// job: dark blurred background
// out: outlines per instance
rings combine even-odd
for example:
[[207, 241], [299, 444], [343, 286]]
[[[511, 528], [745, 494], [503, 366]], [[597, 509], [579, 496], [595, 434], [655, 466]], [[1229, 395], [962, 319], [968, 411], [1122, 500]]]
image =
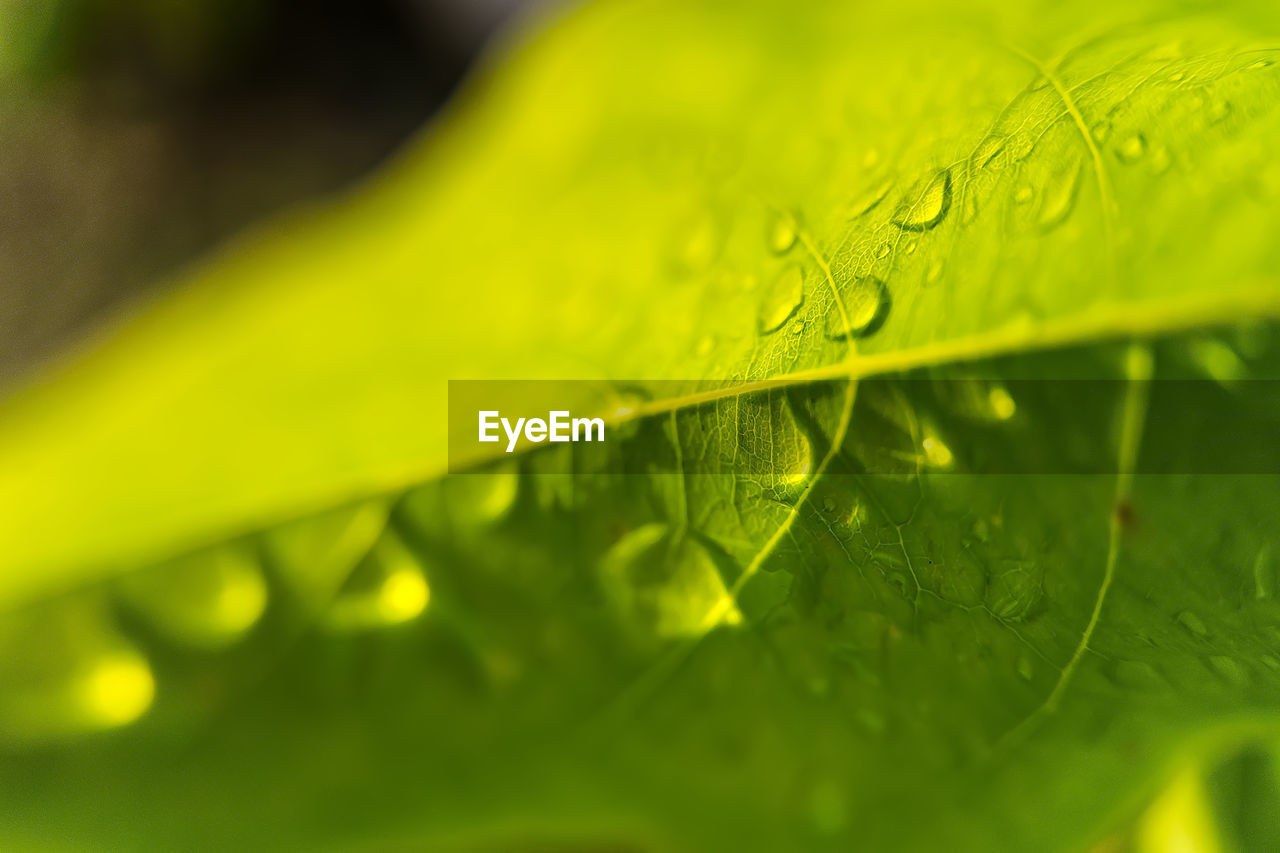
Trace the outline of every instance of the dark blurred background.
[[6, 0], [0, 4], [0, 394], [93, 325], [95, 320], [253, 220], [294, 203], [323, 196], [354, 183], [394, 151], [442, 105], [492, 34], [531, 0]]

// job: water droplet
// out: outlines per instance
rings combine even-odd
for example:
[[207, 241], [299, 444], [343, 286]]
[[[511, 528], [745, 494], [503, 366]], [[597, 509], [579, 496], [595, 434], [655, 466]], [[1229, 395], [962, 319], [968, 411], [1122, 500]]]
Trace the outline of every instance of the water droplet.
[[942, 169], [918, 181], [900, 203], [893, 216], [893, 222], [900, 228], [911, 231], [922, 231], [934, 228], [944, 219], [950, 208], [952, 194], [950, 170]]
[[359, 631], [408, 622], [424, 612], [430, 600], [429, 585], [418, 560], [396, 534], [388, 529], [382, 536], [371, 551], [358, 565], [344, 584], [331, 606], [326, 618], [329, 628], [341, 631]]
[[1100, 120], [1093, 125], [1091, 129], [1091, 133], [1094, 139], [1100, 143], [1106, 141], [1112, 130], [1112, 125], [1110, 121], [1106, 120]]
[[876, 254], [876, 259], [882, 259], [887, 257], [891, 250], [890, 245], [886, 242], [879, 247]]
[[608, 550], [601, 562], [601, 578], [608, 597], [642, 639], [700, 636], [719, 624], [741, 624], [742, 615], [729, 595], [718, 569], [707, 551], [694, 537], [676, 534], [667, 524], [650, 523], [629, 531]]
[[1145, 661], [1129, 660], [1120, 660], [1115, 664], [1114, 674], [1115, 680], [1122, 686], [1147, 690], [1165, 687], [1165, 681], [1153, 666]]
[[608, 413], [610, 417], [623, 421], [625, 426], [633, 416], [652, 400], [652, 395], [647, 389], [631, 384], [624, 384], [612, 387], [607, 402], [603, 405], [602, 410]]
[[848, 818], [845, 795], [837, 782], [829, 779], [815, 785], [809, 797], [809, 816], [816, 832], [821, 835], [832, 836], [839, 834], [846, 827]]
[[768, 228], [767, 239], [769, 250], [775, 254], [784, 254], [790, 250], [797, 241], [798, 233], [796, 221], [790, 214], [783, 212], [775, 212], [772, 217]]
[[706, 214], [695, 219], [685, 230], [676, 250], [678, 264], [691, 271], [707, 270], [720, 254], [722, 239], [718, 223], [713, 216]]
[[936, 283], [941, 277], [944, 268], [941, 260], [934, 260], [929, 266], [926, 272], [925, 281], [928, 284]]
[[1009, 420], [1016, 412], [1016, 403], [1006, 389], [1000, 386], [993, 386], [988, 392], [988, 404], [993, 417], [998, 420]]
[[515, 463], [505, 462], [500, 464], [488, 466], [480, 470], [449, 476], [445, 481], [448, 515], [455, 522], [470, 526], [496, 523], [505, 517], [515, 504], [519, 489], [519, 475]]
[[1258, 60], [1247, 66], [1247, 70], [1261, 70], [1269, 67], [1273, 64], [1270, 60], [1261, 59], [1263, 60]]
[[874, 148], [870, 148], [866, 153], [863, 159], [862, 164], [863, 168], [872, 168], [880, 161], [881, 157], [880, 152]]
[[1232, 106], [1230, 102], [1223, 99], [1214, 97], [1209, 100], [1207, 104], [1207, 117], [1210, 125], [1216, 125], [1228, 118], [1232, 111]]
[[113, 652], [99, 657], [85, 672], [78, 690], [83, 712], [97, 727], [112, 728], [128, 724], [138, 719], [151, 705], [155, 691], [154, 677], [147, 661], [138, 653], [131, 650]]
[[695, 354], [700, 357], [704, 357], [710, 354], [714, 348], [715, 342], [713, 337], [708, 335], [700, 338], [695, 348]]
[[1208, 657], [1209, 664], [1224, 680], [1237, 687], [1243, 687], [1247, 685], [1250, 679], [1248, 670], [1238, 661], [1230, 657], [1218, 655]]
[[827, 495], [823, 500], [822, 505], [825, 512], [829, 514], [835, 512], [837, 505], [834, 499]]
[[1181, 81], [1186, 77], [1183, 71], [1178, 71], [1173, 73], [1168, 77], [1168, 81], [1171, 82], [1176, 83]]
[[1078, 160], [1068, 168], [1054, 175], [1045, 186], [1039, 210], [1038, 223], [1043, 230], [1048, 231], [1058, 226], [1067, 219], [1074, 205], [1083, 164]]
[[997, 169], [1003, 166], [1004, 158], [1000, 156], [1005, 150], [1008, 138], [1002, 135], [993, 134], [986, 137], [979, 145], [973, 154], [973, 162], [979, 168], [991, 167]]
[[1235, 352], [1225, 343], [1215, 338], [1196, 338], [1186, 344], [1188, 354], [1193, 363], [1208, 377], [1223, 386], [1230, 386], [1245, 378], [1248, 373], [1248, 368]]
[[1201, 618], [1193, 612], [1184, 610], [1178, 613], [1175, 617], [1176, 621], [1192, 634], [1198, 637], [1206, 637], [1209, 633], [1207, 627]]
[[1255, 599], [1262, 600], [1271, 598], [1274, 594], [1275, 581], [1276, 577], [1271, 558], [1270, 544], [1265, 542], [1254, 559], [1253, 572], [1255, 583]]
[[[835, 306], [827, 313], [825, 334], [830, 340], [843, 341], [849, 338], [864, 338], [873, 334], [883, 326], [891, 308], [891, 298], [888, 288], [882, 280], [872, 277], [861, 277], [854, 280], [844, 297], [844, 315]], [[844, 327], [847, 318], [848, 328]]]
[[180, 644], [209, 649], [222, 648], [241, 639], [258, 621], [266, 609], [268, 598], [267, 585], [254, 554], [246, 545], [228, 545], [201, 552], [121, 578], [118, 589], [121, 600], [163, 635]]
[[758, 318], [759, 331], [764, 335], [778, 330], [799, 310], [804, 298], [804, 275], [800, 266], [792, 264], [786, 267], [778, 276], [762, 301]]
[[976, 193], [970, 188], [964, 195], [963, 199], [961, 216], [963, 224], [969, 224], [978, 216], [979, 208]]
[[1014, 200], [1016, 204], [1023, 205], [1030, 203], [1034, 197], [1034, 189], [1029, 185], [1025, 184], [1018, 188], [1014, 195]]
[[6, 615], [0, 629], [0, 740], [30, 745], [53, 742], [128, 725], [140, 719], [150, 708], [155, 698], [155, 680], [149, 661], [120, 634], [99, 597], [75, 601], [59, 600], [23, 613]]
[[1142, 157], [1147, 147], [1145, 136], [1140, 133], [1135, 133], [1119, 143], [1115, 150], [1116, 157], [1123, 163], [1134, 163]]
[[855, 198], [850, 204], [847, 210], [847, 218], [852, 219], [860, 217], [871, 211], [885, 198], [892, 186], [892, 181], [886, 180], [875, 185]]
[[904, 250], [907, 255], [911, 255], [915, 253], [918, 245], [918, 240], [912, 239], [905, 244]]
[[1152, 147], [1150, 162], [1151, 169], [1153, 173], [1158, 175], [1164, 173], [1168, 169], [1171, 164], [1171, 158], [1167, 147], [1160, 145]]
[[946, 444], [936, 434], [926, 431], [925, 436], [922, 441], [922, 448], [926, 464], [933, 468], [944, 469], [950, 467], [954, 460], [952, 452]]
[[1029, 653], [1024, 652], [1019, 655], [1016, 665], [1018, 675], [1025, 681], [1029, 681], [1033, 678], [1035, 669], [1033, 659]]

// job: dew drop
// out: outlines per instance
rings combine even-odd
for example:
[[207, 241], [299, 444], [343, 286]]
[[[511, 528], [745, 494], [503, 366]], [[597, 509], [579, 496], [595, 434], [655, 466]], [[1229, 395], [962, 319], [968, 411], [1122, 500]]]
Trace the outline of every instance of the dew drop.
[[961, 215], [962, 223], [968, 224], [974, 221], [978, 215], [979, 209], [976, 193], [970, 191], [965, 193], [962, 205], [962, 211]]
[[1043, 230], [1048, 231], [1060, 225], [1067, 219], [1074, 205], [1083, 164], [1077, 160], [1071, 167], [1053, 176], [1044, 189], [1038, 216], [1038, 224]]
[[148, 662], [134, 650], [120, 650], [99, 656], [83, 675], [77, 691], [82, 711], [93, 726], [104, 728], [114, 728], [134, 722], [151, 706], [155, 692], [154, 677]]
[[783, 269], [766, 293], [760, 307], [758, 318], [759, 333], [766, 334], [777, 331], [799, 310], [804, 298], [804, 275], [800, 266], [792, 264]]
[[1255, 599], [1260, 600], [1270, 599], [1274, 594], [1275, 580], [1275, 572], [1272, 565], [1270, 547], [1269, 543], [1265, 543], [1260, 549], [1254, 560], [1253, 571], [1255, 586]]
[[1034, 197], [1034, 191], [1032, 187], [1024, 184], [1014, 193], [1014, 200], [1017, 205], [1025, 205], [1031, 202]]
[[927, 431], [922, 441], [922, 448], [925, 462], [932, 468], [943, 469], [949, 468], [955, 459], [949, 447], [936, 435]]
[[1034, 663], [1029, 653], [1023, 652], [1018, 658], [1016, 665], [1018, 675], [1024, 680], [1029, 681], [1033, 678], [1035, 670]]
[[1162, 145], [1153, 147], [1150, 160], [1151, 168], [1153, 174], [1162, 174], [1167, 171], [1171, 164], [1171, 158], [1168, 149]]
[[717, 258], [721, 249], [722, 236], [716, 219], [708, 214], [697, 218], [687, 230], [679, 249], [679, 257], [684, 266], [690, 270], [697, 271], [708, 268]]
[[1102, 120], [1095, 123], [1091, 128], [1091, 134], [1097, 142], [1105, 142], [1112, 130], [1112, 125], [1110, 121]]
[[905, 253], [908, 255], [914, 254], [918, 246], [918, 240], [912, 239], [907, 242], [904, 248]]
[[1223, 386], [1230, 386], [1245, 378], [1248, 373], [1248, 368], [1235, 352], [1225, 343], [1214, 338], [1196, 338], [1187, 343], [1187, 352], [1192, 362], [1209, 378]]
[[1210, 125], [1215, 125], [1220, 123], [1228, 118], [1232, 111], [1232, 106], [1230, 102], [1220, 98], [1211, 98], [1207, 106], [1207, 117]]
[[713, 337], [708, 335], [700, 338], [695, 348], [695, 354], [700, 357], [704, 357], [710, 354], [714, 348], [715, 342]]
[[1240, 662], [1230, 657], [1218, 655], [1208, 657], [1209, 664], [1218, 675], [1234, 686], [1243, 687], [1247, 685], [1250, 679], [1248, 671]]
[[227, 545], [191, 555], [121, 578], [118, 589], [121, 601], [147, 621], [153, 628], [179, 644], [208, 649], [222, 648], [241, 639], [260, 619], [268, 604], [268, 588], [255, 556], [246, 545]]
[[1185, 75], [1183, 71], [1178, 71], [1173, 73], [1167, 78], [1169, 82], [1177, 83], [1185, 79]]
[[1000, 386], [993, 386], [988, 393], [988, 404], [993, 417], [998, 420], [1008, 420], [1014, 416], [1017, 408], [1016, 403], [1007, 390]]
[[768, 229], [767, 242], [770, 251], [777, 255], [785, 254], [795, 245], [798, 235], [798, 230], [795, 220], [790, 214], [783, 212], [777, 212], [771, 218]]
[[387, 530], [368, 555], [360, 562], [342, 587], [332, 604], [326, 618], [329, 628], [340, 631], [361, 631], [408, 622], [422, 614], [430, 601], [430, 588], [418, 560], [394, 532]]
[[892, 221], [900, 228], [910, 231], [924, 231], [936, 227], [945, 217], [951, 206], [952, 191], [950, 170], [943, 169], [921, 179], [908, 193], [895, 211]]
[[129, 725], [142, 717], [152, 706], [157, 688], [149, 660], [121, 635], [99, 599], [70, 602], [61, 600], [19, 615], [7, 616], [0, 628], [0, 741], [31, 745], [54, 742]]
[[848, 817], [844, 794], [836, 782], [828, 780], [815, 785], [810, 795], [808, 808], [810, 819], [816, 832], [821, 835], [828, 836], [838, 835], [847, 825]]
[[1130, 660], [1121, 660], [1116, 663], [1114, 671], [1114, 678], [1122, 686], [1148, 690], [1160, 688], [1165, 686], [1165, 681], [1155, 668], [1150, 664], [1144, 661]]
[[882, 259], [887, 257], [890, 254], [891, 248], [887, 242], [882, 244], [877, 251], [876, 256], [877, 259]]
[[1248, 66], [1247, 65], [1247, 70], [1261, 70], [1270, 67], [1273, 63], [1269, 60], [1264, 59], [1256, 61]]
[[458, 474], [448, 477], [444, 484], [447, 496], [449, 517], [455, 522], [470, 526], [493, 524], [503, 519], [515, 504], [519, 489], [519, 477], [515, 463], [501, 463], [477, 471]]
[[[844, 297], [844, 314], [835, 306], [827, 313], [825, 333], [830, 340], [844, 341], [850, 338], [865, 338], [877, 332], [884, 324], [891, 308], [891, 298], [889, 290], [882, 280], [868, 276], [854, 279], [853, 283]], [[848, 329], [844, 324], [847, 317]]]
[[1184, 610], [1178, 613], [1175, 618], [1177, 622], [1185, 628], [1191, 634], [1198, 637], [1205, 637], [1209, 634], [1207, 627], [1201, 618], [1193, 612]]
[[835, 512], [837, 508], [837, 504], [833, 498], [829, 496], [823, 498], [822, 506], [824, 511], [829, 514]]
[[1139, 160], [1146, 151], [1147, 145], [1145, 136], [1139, 132], [1124, 139], [1115, 150], [1116, 157], [1123, 163], [1130, 164]]
[[868, 213], [883, 201], [892, 186], [892, 181], [886, 180], [873, 186], [855, 198], [850, 204], [847, 210], [847, 218], [852, 219], [860, 217]]
[[742, 615], [729, 595], [719, 571], [707, 551], [694, 537], [676, 534], [666, 523], [653, 522], [629, 531], [609, 548], [600, 562], [600, 576], [608, 598], [642, 639], [700, 636], [719, 624], [741, 624]]
[[941, 260], [936, 260], [931, 263], [926, 272], [925, 279], [926, 283], [931, 284], [936, 283], [941, 277], [944, 268]]

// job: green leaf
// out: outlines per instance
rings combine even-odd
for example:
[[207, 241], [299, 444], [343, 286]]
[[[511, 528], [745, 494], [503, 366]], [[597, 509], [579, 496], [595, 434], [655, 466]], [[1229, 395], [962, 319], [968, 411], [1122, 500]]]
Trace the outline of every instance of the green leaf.
[[[1169, 834], [1265, 850], [1265, 797], [1230, 796], [1236, 765], [1204, 775], [1246, 744], [1247, 779], [1273, 777], [1280, 693], [1276, 451], [1280, 248], [1280, 93], [1273, 7], [1243, 3], [1194, 17], [1160, 5], [1079, 3], [957, 11], [940, 2], [789, 10], [767, 4], [603, 3], [575, 11], [508, 49], [397, 164], [352, 198], [251, 235], [0, 409], [0, 516], [5, 519], [0, 595], [0, 840], [9, 847], [208, 848], [626, 846], [695, 849], [1087, 850], [1102, 842], [1148, 849]], [[575, 450], [529, 453], [449, 475], [448, 379], [570, 379], [579, 405], [613, 413], [612, 441], [589, 468]]]

